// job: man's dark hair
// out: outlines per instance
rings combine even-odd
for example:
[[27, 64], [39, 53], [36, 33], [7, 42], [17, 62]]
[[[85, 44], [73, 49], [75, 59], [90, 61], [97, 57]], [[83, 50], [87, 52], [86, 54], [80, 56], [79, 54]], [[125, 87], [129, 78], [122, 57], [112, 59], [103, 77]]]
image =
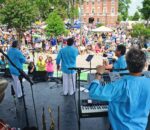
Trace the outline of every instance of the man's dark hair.
[[68, 46], [72, 46], [74, 42], [74, 39], [73, 38], [69, 38], [68, 40], [67, 38], [67, 44]]
[[126, 47], [123, 45], [118, 45], [116, 49], [116, 50], [121, 52], [121, 55], [124, 55], [126, 52]]
[[12, 47], [15, 48], [18, 46], [18, 41], [16, 40], [12, 42]]
[[131, 49], [130, 49], [126, 56], [126, 58], [127, 66], [129, 70], [131, 73], [135, 73], [142, 72], [143, 68], [144, 69], [146, 61], [146, 56], [144, 52], [138, 49], [133, 48]]

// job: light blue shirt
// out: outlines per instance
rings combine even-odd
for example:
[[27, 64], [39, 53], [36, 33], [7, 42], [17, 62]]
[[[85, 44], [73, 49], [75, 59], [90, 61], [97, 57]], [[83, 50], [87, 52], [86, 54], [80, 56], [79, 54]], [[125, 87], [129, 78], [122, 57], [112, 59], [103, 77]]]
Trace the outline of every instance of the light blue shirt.
[[[19, 49], [15, 48], [11, 48], [9, 49], [7, 54], [10, 59], [18, 68], [23, 69], [23, 65], [26, 61], [26, 59], [23, 55]], [[14, 75], [19, 76], [20, 74], [18, 70], [11, 65], [11, 63], [9, 63], [9, 65], [10, 73]]]
[[[118, 61], [117, 59], [113, 65], [113, 68], [115, 69], [126, 69], [127, 67], [127, 65], [126, 60], [124, 56], [125, 55], [121, 56], [118, 58]], [[112, 72], [119, 72], [119, 70], [117, 71], [115, 70]], [[123, 71], [122, 70], [122, 72], [123, 72]]]
[[109, 115], [109, 119], [111, 123], [113, 130], [145, 130], [148, 121], [148, 117], [150, 109], [150, 78], [146, 78], [145, 76], [135, 76], [127, 75], [129, 76], [124, 76], [123, 78], [112, 83], [108, 84], [103, 87], [102, 87], [100, 83], [96, 82], [95, 81], [90, 84], [89, 89], [89, 94], [92, 99], [95, 99], [105, 101], [109, 101], [109, 109], [108, 111]]
[[56, 64], [59, 65], [61, 61], [61, 68], [62, 72], [69, 74], [73, 74], [75, 72], [74, 70], [70, 70], [67, 68], [76, 67], [76, 59], [78, 55], [78, 51], [75, 47], [71, 46], [67, 46], [65, 47], [60, 50], [56, 59]]

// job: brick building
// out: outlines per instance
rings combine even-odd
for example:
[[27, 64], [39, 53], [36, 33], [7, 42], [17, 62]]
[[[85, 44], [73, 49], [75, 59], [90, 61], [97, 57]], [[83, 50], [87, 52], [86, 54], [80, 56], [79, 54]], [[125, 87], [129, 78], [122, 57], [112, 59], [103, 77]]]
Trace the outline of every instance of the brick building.
[[118, 15], [118, 0], [83, 0], [83, 4], [81, 10], [82, 8], [82, 18], [85, 23], [88, 23], [89, 22], [89, 18], [92, 17], [94, 18], [94, 23], [102, 23], [106, 25], [115, 25], [117, 21]]

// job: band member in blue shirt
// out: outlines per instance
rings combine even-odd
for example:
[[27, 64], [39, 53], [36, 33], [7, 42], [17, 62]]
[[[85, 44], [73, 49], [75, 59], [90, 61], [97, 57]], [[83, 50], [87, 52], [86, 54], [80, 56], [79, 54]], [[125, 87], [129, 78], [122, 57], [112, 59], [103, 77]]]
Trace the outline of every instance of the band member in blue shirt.
[[[13, 41], [12, 46], [8, 51], [8, 56], [10, 59], [18, 68], [23, 69], [23, 65], [26, 61], [26, 59], [22, 53], [18, 48], [18, 41]], [[18, 98], [20, 98], [24, 95], [22, 95], [22, 91], [20, 82], [19, 78], [20, 74], [18, 70], [14, 67], [13, 66], [10, 62], [9, 65], [9, 69], [13, 79], [14, 83], [13, 88], [14, 86], [15, 93]]]
[[113, 129], [114, 130], [145, 130], [148, 121], [148, 117], [150, 109], [150, 78], [144, 77], [141, 73], [145, 65], [146, 61], [146, 56], [143, 51], [136, 49], [132, 49], [126, 54], [127, 67], [130, 73], [130, 75], [122, 77], [122, 78], [116, 81], [103, 86], [99, 83], [99, 79], [101, 78], [100, 74], [89, 86], [89, 94], [92, 99], [95, 99], [109, 102], [109, 106], [108, 110], [109, 120]]
[[127, 68], [126, 59], [125, 61], [125, 56], [124, 56], [126, 52], [126, 47], [123, 45], [118, 45], [115, 52], [116, 57], [118, 57], [118, 58], [113, 64], [107, 65], [104, 67], [107, 69], [112, 69], [114, 71], [120, 71]]
[[68, 95], [73, 95], [75, 91], [75, 81], [76, 75], [74, 70], [70, 70], [67, 68], [76, 67], [76, 59], [78, 55], [78, 50], [74, 47], [73, 46], [74, 41], [73, 38], [69, 38], [67, 41], [67, 46], [63, 48], [60, 50], [56, 59], [57, 68], [59, 71], [60, 65], [61, 62], [61, 69], [63, 73], [63, 89], [64, 95], [70, 94]]

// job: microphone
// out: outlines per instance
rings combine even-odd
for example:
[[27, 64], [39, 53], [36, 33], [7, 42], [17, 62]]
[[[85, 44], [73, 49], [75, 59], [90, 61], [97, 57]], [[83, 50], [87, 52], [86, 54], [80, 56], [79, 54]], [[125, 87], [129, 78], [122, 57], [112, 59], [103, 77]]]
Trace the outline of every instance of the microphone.
[[72, 67], [67, 69], [71, 70], [84, 70], [84, 68], [80, 68]]
[[96, 68], [84, 68], [80, 67], [82, 68], [78, 67], [71, 67], [67, 69], [72, 70], [96, 70]]

